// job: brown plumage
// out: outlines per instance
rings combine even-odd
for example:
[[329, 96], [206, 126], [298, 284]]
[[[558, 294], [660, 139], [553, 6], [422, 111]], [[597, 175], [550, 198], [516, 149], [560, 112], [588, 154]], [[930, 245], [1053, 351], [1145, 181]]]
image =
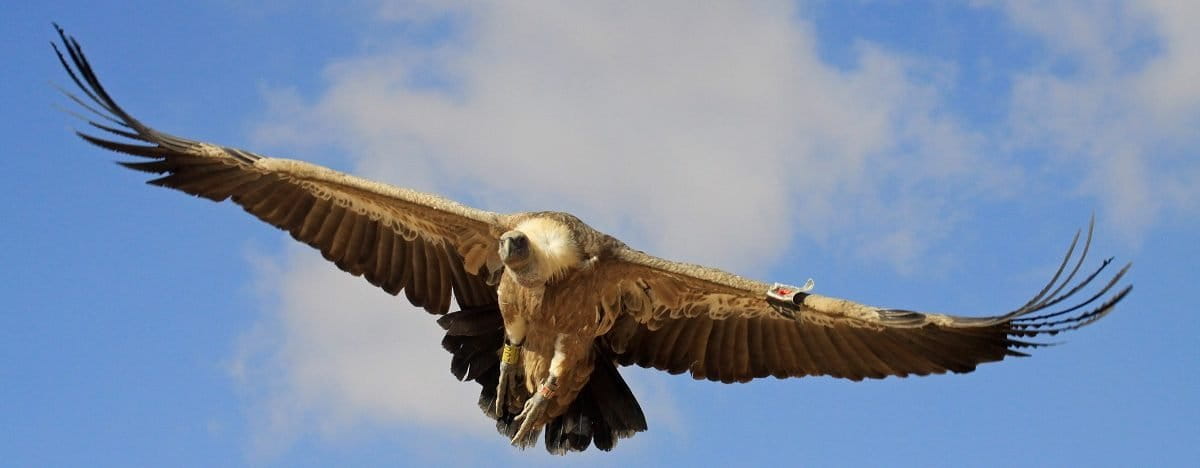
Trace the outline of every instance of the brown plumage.
[[[148, 182], [216, 201], [231, 200], [247, 212], [315, 248], [339, 268], [427, 310], [447, 332], [442, 345], [453, 354], [450, 371], [459, 379], [477, 381], [482, 387], [479, 405], [516, 444], [527, 447], [544, 427], [547, 448], [557, 454], [594, 445], [603, 450], [647, 427], [640, 407], [615, 366], [638, 365], [720, 382], [742, 382], [769, 376], [778, 378], [825, 375], [853, 380], [972, 371], [978, 364], [1015, 356], [1042, 345], [1027, 339], [1083, 327], [1107, 315], [1132, 287], [1116, 287], [1130, 266], [1126, 265], [1082, 301], [1068, 306], [1062, 302], [1082, 291], [1111, 263], [1107, 260], [1090, 273], [1082, 269], [1092, 235], [1091, 226], [1080, 249], [1078, 233], [1055, 276], [1032, 300], [1006, 315], [973, 318], [882, 308], [810, 293], [807, 289], [761, 283], [711, 268], [668, 261], [642, 253], [562, 212], [500, 214], [474, 209], [437, 196], [364, 180], [314, 165], [168, 135], [144, 125], [120, 108], [102, 87], [76, 41], [59, 30], [66, 54], [55, 45], [60, 61], [87, 99], [67, 96], [102, 119], [87, 122], [95, 128], [135, 142], [127, 143], [79, 133], [90, 144], [146, 159], [119, 163], [128, 168], [161, 175]], [[512, 345], [512, 365], [500, 365], [506, 341]], [[453, 301], [461, 310], [449, 313]]]

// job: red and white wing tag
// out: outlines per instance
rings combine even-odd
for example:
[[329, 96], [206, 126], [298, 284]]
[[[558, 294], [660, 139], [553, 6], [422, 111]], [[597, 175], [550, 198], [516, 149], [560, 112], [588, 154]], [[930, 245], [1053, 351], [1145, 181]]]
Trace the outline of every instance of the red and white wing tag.
[[812, 290], [815, 284], [811, 278], [806, 281], [804, 285], [800, 287], [779, 283], [775, 283], [766, 293], [768, 298], [785, 303], [799, 305], [796, 301], [796, 296]]

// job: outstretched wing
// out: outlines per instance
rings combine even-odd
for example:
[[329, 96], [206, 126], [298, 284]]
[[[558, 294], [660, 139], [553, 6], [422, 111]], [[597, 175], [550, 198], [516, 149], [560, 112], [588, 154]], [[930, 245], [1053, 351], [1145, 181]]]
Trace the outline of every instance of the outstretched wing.
[[[623, 246], [614, 250], [614, 258], [596, 265], [597, 284], [604, 285], [600, 308], [605, 317], [613, 317], [614, 325], [604, 337], [622, 365], [634, 364], [676, 373], [690, 372], [694, 378], [728, 382], [742, 382], [770, 375], [778, 378], [823, 375], [852, 379], [973, 371], [979, 363], [998, 361], [1007, 356], [1027, 356], [1022, 350], [1046, 345], [1025, 340], [1075, 329], [1102, 319], [1132, 289], [1129, 285], [1110, 294], [1131, 265], [1126, 265], [1093, 294], [1076, 304], [1062, 307], [1063, 301], [1083, 291], [1112, 261], [1106, 259], [1094, 272], [1072, 285], [1086, 257], [1092, 234], [1092, 227], [1074, 268], [1066, 272], [1080, 237], [1076, 235], [1057, 273], [1042, 291], [1016, 311], [993, 317], [965, 317], [882, 308], [757, 282], [711, 268], [666, 261]], [[1055, 305], [1063, 309], [1048, 313]]]
[[103, 120], [88, 122], [92, 127], [140, 143], [126, 143], [77, 132], [85, 140], [103, 148], [149, 159], [145, 161], [118, 163], [130, 169], [164, 175], [148, 182], [216, 201], [229, 199], [260, 219], [288, 232], [295, 238], [314, 247], [343, 270], [362, 277], [394, 295], [403, 290], [410, 301], [432, 313], [444, 314], [449, 308], [452, 295], [463, 308], [496, 303], [495, 287], [487, 285], [488, 267], [499, 265], [496, 242], [504, 216], [471, 208], [433, 195], [376, 183], [299, 161], [266, 157], [243, 150], [177, 137], [152, 129], [126, 113], [104, 90], [77, 42], [58, 28], [67, 55], [52, 43], [64, 68], [92, 104], [73, 94], [65, 93], [74, 101]]

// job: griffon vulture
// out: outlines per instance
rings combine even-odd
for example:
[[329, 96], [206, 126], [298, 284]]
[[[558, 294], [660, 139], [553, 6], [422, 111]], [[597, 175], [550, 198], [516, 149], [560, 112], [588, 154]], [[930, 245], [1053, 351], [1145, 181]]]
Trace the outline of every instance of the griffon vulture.
[[[1079, 328], [1101, 319], [1130, 291], [1131, 286], [1114, 289], [1130, 265], [1076, 304], [1062, 304], [1092, 282], [1110, 264], [1111, 258], [1076, 282], [1091, 240], [1091, 226], [1076, 262], [1077, 233], [1052, 280], [1028, 302], [1010, 313], [989, 317], [965, 317], [877, 307], [809, 292], [809, 288], [763, 283], [707, 267], [664, 260], [639, 251], [567, 214], [557, 212], [493, 213], [464, 206], [437, 196], [365, 180], [318, 166], [170, 135], [147, 126], [120, 108], [101, 85], [77, 42], [58, 29], [64, 50], [52, 43], [64, 68], [89, 101], [68, 93], [71, 99], [100, 118], [88, 122], [93, 128], [133, 141], [122, 142], [76, 132], [93, 145], [146, 159], [118, 163], [130, 169], [163, 175], [148, 182], [216, 201], [231, 200], [249, 213], [313, 247], [339, 268], [395, 295], [402, 291], [411, 303], [441, 317], [436, 322], [447, 331], [442, 345], [453, 354], [450, 372], [460, 380], [474, 380], [482, 386], [479, 405], [513, 444], [529, 448], [544, 429], [546, 449], [554, 453], [585, 450], [591, 444], [610, 451], [618, 440], [648, 429], [641, 409], [616, 367], [635, 365], [726, 383], [769, 377], [829, 376], [850, 379], [971, 372], [980, 363], [997, 361], [1043, 345], [1027, 339]], [[453, 300], [461, 310], [449, 312]]]

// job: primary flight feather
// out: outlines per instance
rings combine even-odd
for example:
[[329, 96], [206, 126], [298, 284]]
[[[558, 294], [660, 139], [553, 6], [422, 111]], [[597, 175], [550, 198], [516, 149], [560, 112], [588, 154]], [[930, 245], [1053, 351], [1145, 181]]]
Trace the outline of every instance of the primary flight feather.
[[[436, 315], [446, 334], [442, 345], [453, 354], [450, 371], [460, 380], [474, 380], [482, 386], [479, 405], [515, 445], [529, 447], [544, 429], [546, 448], [554, 453], [581, 451], [593, 444], [602, 451], [647, 428], [642, 410], [618, 372], [617, 365], [639, 365], [721, 382], [742, 382], [769, 376], [780, 378], [823, 375], [851, 379], [971, 372], [978, 364], [1020, 355], [1043, 344], [1027, 340], [1082, 327], [1103, 318], [1132, 288], [1119, 285], [1128, 263], [1078, 302], [1063, 304], [1089, 286], [1111, 264], [1111, 258], [1089, 271], [1082, 269], [1092, 237], [1091, 224], [1081, 248], [1077, 233], [1053, 278], [1030, 301], [1009, 313], [988, 317], [965, 317], [877, 307], [811, 293], [811, 282], [802, 287], [763, 283], [707, 267], [664, 260], [633, 249], [568, 214], [556, 212], [496, 213], [471, 208], [438, 196], [365, 180], [315, 165], [169, 135], [146, 126], [119, 107], [101, 85], [77, 42], [58, 28], [62, 49], [53, 43], [58, 59], [87, 99], [68, 93], [71, 99], [100, 118], [87, 123], [127, 142], [77, 132], [88, 143], [145, 159], [119, 163], [131, 169], [161, 175], [148, 182], [217, 201], [231, 200], [249, 213], [313, 247], [336, 266], [396, 296], [402, 291], [410, 302]], [[453, 301], [462, 310], [449, 312]]]

